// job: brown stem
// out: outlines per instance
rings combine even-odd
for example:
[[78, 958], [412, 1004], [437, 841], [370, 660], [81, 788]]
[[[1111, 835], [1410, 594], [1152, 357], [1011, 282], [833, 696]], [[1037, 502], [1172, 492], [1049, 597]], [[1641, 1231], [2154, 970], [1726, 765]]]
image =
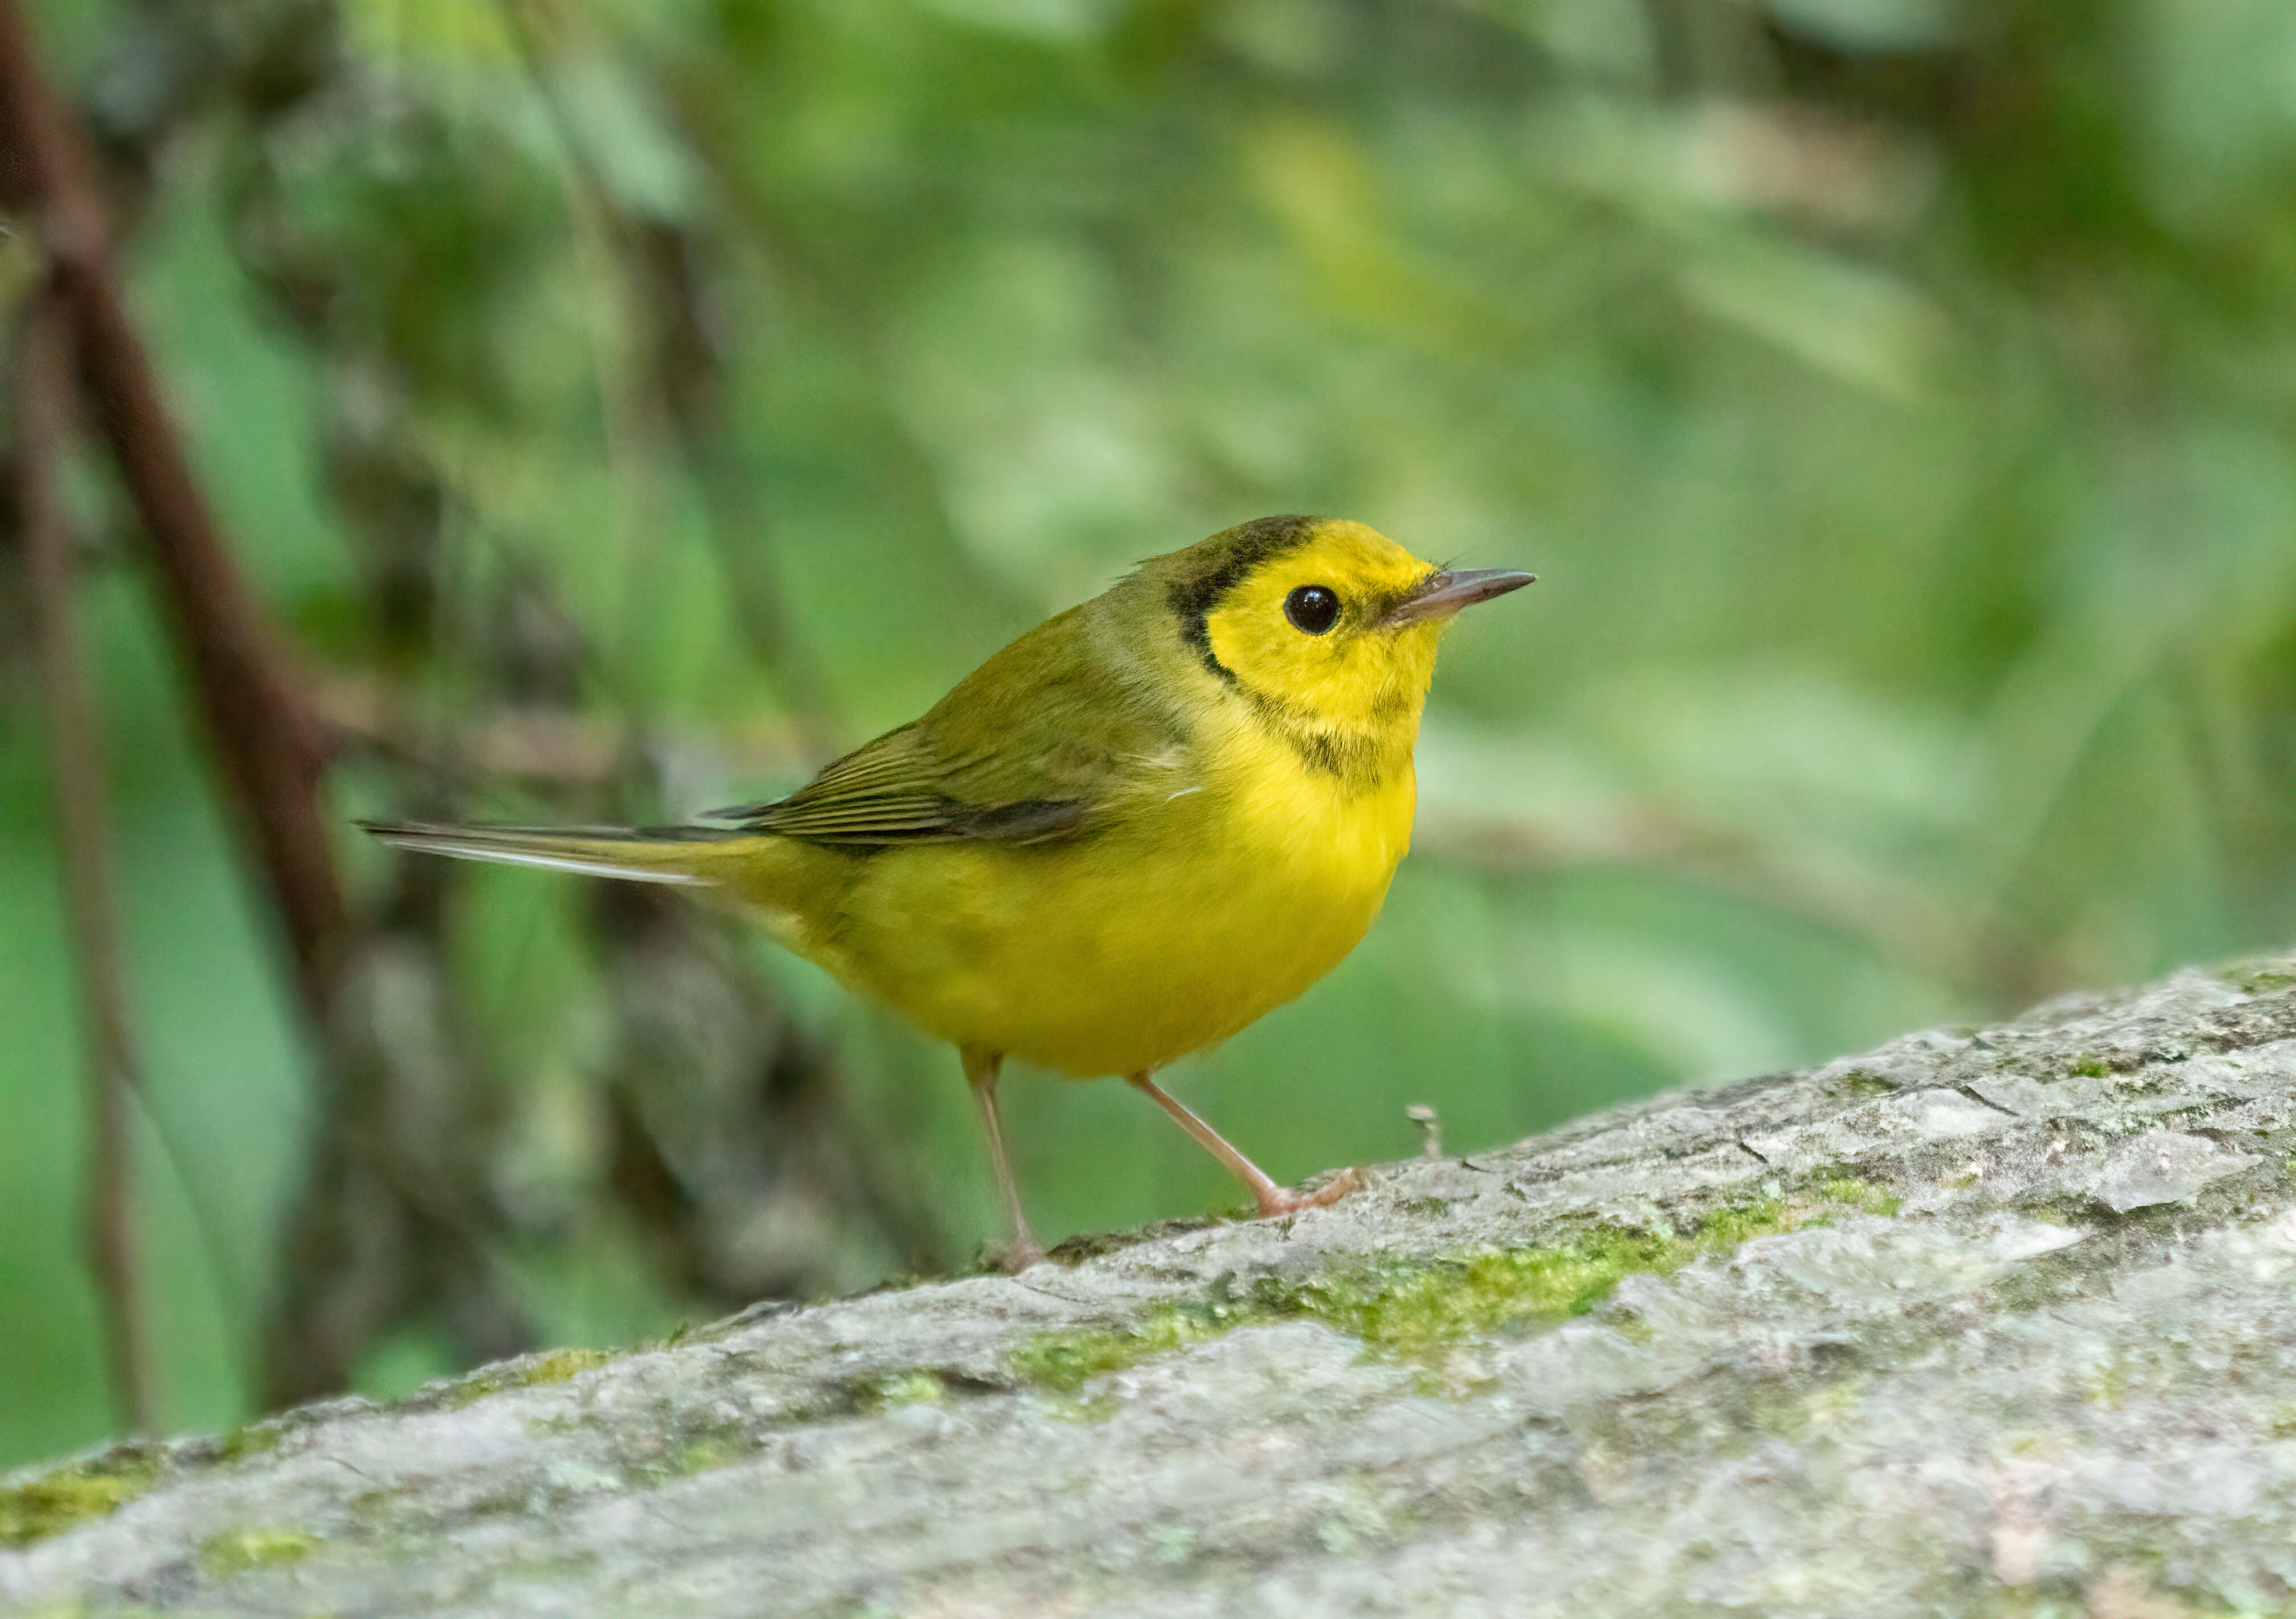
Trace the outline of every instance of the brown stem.
[[270, 887], [303, 1008], [316, 1021], [324, 1016], [345, 934], [345, 910], [318, 789], [324, 761], [324, 733], [304, 710], [264, 616], [225, 543], [197, 484], [144, 349], [120, 297], [104, 200], [84, 136], [56, 103], [42, 76], [19, 0], [0, 0], [0, 199], [37, 216], [93, 424], [109, 447], [142, 524], [168, 627], [251, 851]]
[[58, 841], [70, 945], [86, 1027], [86, 1089], [89, 1130], [86, 1200], [87, 1255], [103, 1311], [108, 1363], [119, 1416], [129, 1432], [155, 1431], [146, 1325], [136, 1259], [135, 1169], [130, 1132], [136, 1058], [129, 1024], [105, 847], [103, 775], [95, 713], [85, 684], [74, 627], [71, 540], [57, 499], [55, 480], [70, 390], [63, 346], [62, 311], [52, 290], [35, 297], [20, 333], [17, 358], [16, 494], [27, 559], [35, 642], [51, 736]]

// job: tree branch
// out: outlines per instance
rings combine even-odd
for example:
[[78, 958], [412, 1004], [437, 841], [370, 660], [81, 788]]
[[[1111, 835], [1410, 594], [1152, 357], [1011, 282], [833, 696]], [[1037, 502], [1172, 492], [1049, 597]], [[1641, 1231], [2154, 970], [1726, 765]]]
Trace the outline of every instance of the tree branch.
[[86, 1033], [85, 1078], [89, 1130], [86, 1201], [87, 1255], [103, 1311], [111, 1377], [119, 1417], [130, 1431], [151, 1432], [156, 1424], [136, 1254], [135, 1168], [129, 1130], [137, 1064], [128, 1019], [104, 843], [103, 774], [95, 715], [84, 686], [74, 625], [71, 543], [54, 484], [70, 398], [62, 309], [52, 289], [33, 299], [18, 337], [16, 494], [26, 553], [37, 653], [52, 741], [52, 772], [68, 925]]
[[2128, 995], [2071, 998], [1980, 1031], [1921, 1031], [1811, 1069], [1645, 1098], [1494, 1151], [1390, 1164], [1354, 1196], [1299, 1215], [1063, 1244], [1062, 1263], [739, 1317], [625, 1355], [566, 1351], [486, 1368], [392, 1406], [332, 1402], [234, 1436], [89, 1456], [17, 1486], [21, 1498], [134, 1504], [0, 1556], [0, 1600], [29, 1609], [169, 1603], [202, 1613], [675, 1613], [684, 1619], [920, 1612], [1152, 1619], [1227, 1613], [1843, 1615], [2083, 1614], [2099, 1619], [2289, 1612], [2289, 1345], [2296, 1337], [2296, 957], [2222, 974], [2185, 972]]
[[325, 758], [324, 732], [308, 717], [262, 612], [222, 538], [196, 481], [118, 285], [106, 208], [86, 144], [45, 83], [19, 0], [0, 0], [0, 199], [37, 215], [92, 422], [109, 447], [140, 520], [176, 657], [186, 672], [248, 846], [271, 890], [301, 1003], [315, 1022], [324, 1017], [346, 931], [344, 906], [319, 790]]

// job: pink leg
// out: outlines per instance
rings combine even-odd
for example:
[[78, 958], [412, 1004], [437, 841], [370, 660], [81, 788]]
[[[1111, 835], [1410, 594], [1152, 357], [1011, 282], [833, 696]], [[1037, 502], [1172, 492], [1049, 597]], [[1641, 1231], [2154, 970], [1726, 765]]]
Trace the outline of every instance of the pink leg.
[[1014, 1275], [1047, 1256], [1028, 1224], [1003, 1136], [996, 1093], [1002, 1063], [1001, 1054], [969, 1045], [960, 1049], [964, 1072], [981, 1114], [995, 1169], [1013, 1236], [997, 1260], [1002, 1269]]
[[1259, 1217], [1272, 1217], [1333, 1203], [1362, 1185], [1360, 1178], [1349, 1169], [1314, 1195], [1302, 1195], [1281, 1188], [1266, 1174], [1191, 1110], [1158, 1087], [1147, 1072], [1130, 1075], [1129, 1082], [1152, 1098], [1193, 1138], [1251, 1190]]

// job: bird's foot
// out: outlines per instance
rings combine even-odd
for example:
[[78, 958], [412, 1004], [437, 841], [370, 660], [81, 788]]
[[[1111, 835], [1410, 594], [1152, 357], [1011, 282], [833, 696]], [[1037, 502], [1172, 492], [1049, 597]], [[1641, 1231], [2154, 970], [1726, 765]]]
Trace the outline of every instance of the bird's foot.
[[984, 1250], [984, 1257], [990, 1267], [1007, 1275], [1017, 1275], [1035, 1265], [1047, 1261], [1047, 1251], [1031, 1235], [1024, 1234], [1003, 1244], [987, 1244]]
[[1267, 1218], [1299, 1212], [1307, 1209], [1328, 1206], [1369, 1185], [1367, 1179], [1357, 1169], [1347, 1168], [1333, 1173], [1311, 1191], [1275, 1188], [1258, 1196], [1258, 1217]]

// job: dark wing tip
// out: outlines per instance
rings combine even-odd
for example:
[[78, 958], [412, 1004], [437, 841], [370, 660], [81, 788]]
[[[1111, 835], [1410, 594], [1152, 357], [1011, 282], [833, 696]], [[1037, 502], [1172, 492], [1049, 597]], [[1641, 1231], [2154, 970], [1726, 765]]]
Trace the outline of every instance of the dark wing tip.
[[772, 801], [762, 801], [745, 805], [704, 810], [698, 813], [697, 819], [742, 822], [761, 818], [785, 802], [786, 798]]

